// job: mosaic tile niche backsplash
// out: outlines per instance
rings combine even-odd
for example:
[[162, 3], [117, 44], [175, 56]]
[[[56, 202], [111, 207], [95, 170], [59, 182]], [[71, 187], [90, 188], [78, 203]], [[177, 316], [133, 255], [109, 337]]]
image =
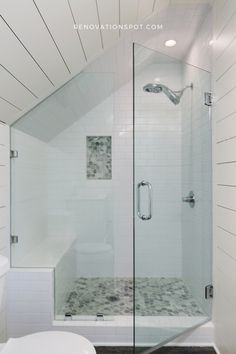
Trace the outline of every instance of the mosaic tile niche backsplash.
[[112, 157], [111, 153], [112, 149], [112, 136], [86, 136], [87, 152], [87, 179], [112, 179]]

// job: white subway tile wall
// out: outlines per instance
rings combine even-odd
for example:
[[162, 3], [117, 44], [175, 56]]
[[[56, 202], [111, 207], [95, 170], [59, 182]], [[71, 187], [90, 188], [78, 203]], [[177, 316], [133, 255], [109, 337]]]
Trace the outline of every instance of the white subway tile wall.
[[[9, 150], [9, 127], [6, 125], [0, 122], [0, 254], [4, 256], [9, 257], [9, 225], [10, 221], [9, 214]], [[0, 343], [5, 341], [7, 333], [6, 332], [6, 280], [3, 276], [0, 280]]]
[[216, 343], [221, 353], [222, 354], [231, 354], [236, 352], [235, 324], [236, 310], [235, 304], [236, 290], [236, 228], [235, 224], [236, 208], [235, 202], [236, 198], [236, 151], [235, 147], [236, 127], [236, 88], [236, 78], [235, 74], [236, 62], [236, 2], [233, 0], [224, 1], [218, 0], [215, 2], [214, 31], [213, 83], [214, 89], [213, 130], [214, 168], [213, 166], [214, 180], [214, 281], [215, 286], [214, 317]]
[[[77, 276], [101, 276], [132, 277], [132, 197], [133, 178], [132, 163], [133, 159], [132, 152], [132, 120], [133, 116], [132, 97], [132, 81], [117, 91], [52, 140], [49, 145], [49, 237], [75, 237], [79, 243], [99, 243], [103, 242], [113, 245], [113, 257], [104, 269], [105, 273], [101, 275], [100, 268], [102, 264], [96, 262], [93, 249], [91, 256], [87, 255], [87, 262], [79, 266]], [[181, 182], [181, 131], [180, 110], [167, 100], [165, 96], [154, 97], [143, 92], [142, 87], [160, 73], [175, 88], [181, 87], [180, 66], [174, 66], [170, 71], [170, 65], [152, 65], [139, 78], [139, 102], [136, 113], [136, 137], [138, 141], [135, 158], [137, 163], [137, 178], [149, 180], [158, 177], [158, 185], [155, 196], [158, 201], [154, 205], [154, 210], [156, 225], [152, 225], [139, 223], [137, 232], [142, 236], [146, 233], [146, 227], [150, 231], [154, 228], [159, 230], [158, 237], [151, 232], [152, 240], [141, 237], [137, 252], [139, 276], [175, 276], [180, 277], [182, 272], [181, 253], [181, 222], [180, 218]], [[112, 180], [87, 180], [86, 175], [86, 136], [97, 136], [112, 135]], [[77, 254], [78, 262], [82, 259], [81, 255]], [[155, 117], [158, 108], [159, 118]], [[92, 219], [93, 223], [88, 221]]]
[[8, 337], [16, 337], [44, 330], [50, 330], [54, 316], [53, 283], [53, 269], [35, 269], [12, 269], [9, 273], [7, 280], [7, 317]]
[[129, 82], [114, 93], [114, 111], [113, 150], [113, 204], [113, 225], [114, 247], [114, 275], [120, 277], [133, 277], [133, 141], [132, 137], [133, 133], [133, 112], [132, 97], [133, 93], [132, 88], [132, 82]]
[[[7, 284], [8, 296], [7, 308], [8, 334], [9, 337], [19, 337], [39, 331], [51, 330], [64, 331], [70, 331], [78, 334], [84, 336], [95, 344], [104, 345], [102, 344], [112, 345], [113, 343], [120, 344], [132, 345], [132, 336], [133, 332], [132, 325], [132, 318], [123, 322], [121, 318], [116, 321], [103, 321], [99, 322], [93, 321], [81, 321], [77, 322], [71, 321], [54, 321], [54, 280], [53, 269], [29, 269], [13, 269], [10, 271]], [[15, 295], [17, 291], [17, 298]]]
[[[77, 262], [81, 262], [78, 271], [77, 277], [100, 276], [99, 269], [101, 264], [95, 262], [94, 251], [96, 255], [96, 245], [110, 245], [113, 249], [113, 214], [114, 212], [112, 191], [115, 177], [114, 167], [116, 163], [116, 159], [114, 156], [116, 148], [116, 141], [112, 139], [112, 180], [91, 180], [87, 178], [87, 155], [86, 136], [113, 136], [115, 128], [113, 104], [113, 95], [112, 95], [78, 120], [72, 125], [49, 142], [48, 147], [49, 154], [48, 157], [49, 161], [48, 168], [49, 177], [48, 182], [48, 200], [49, 228], [48, 237], [53, 237], [56, 245], [58, 238], [74, 238], [77, 242], [73, 244], [75, 254], [78, 250]], [[79, 253], [80, 249], [80, 245], [85, 243], [88, 245], [94, 244], [94, 248], [87, 254], [87, 258], [83, 264], [81, 260], [83, 256]], [[110, 262], [106, 265], [103, 276], [113, 276], [113, 257], [111, 257]], [[76, 101], [76, 92], [74, 92], [75, 98]]]
[[[159, 63], [160, 59], [157, 53], [152, 64], [148, 65], [135, 75], [135, 151], [134, 159], [135, 169], [135, 184], [145, 180], [152, 184], [153, 204], [153, 213], [151, 221], [143, 221], [138, 218], [135, 204], [136, 225], [135, 230], [135, 257], [136, 277], [182, 277], [182, 246], [181, 223], [181, 110], [181, 105], [175, 106], [163, 93], [155, 94], [144, 92], [142, 86], [154, 81], [158, 77], [160, 82], [175, 90], [179, 90], [182, 86], [181, 72], [182, 68], [181, 63], [169, 62], [167, 58], [162, 59], [163, 63]], [[141, 206], [142, 211], [146, 210], [144, 201]], [[150, 55], [153, 51], [142, 50]]]

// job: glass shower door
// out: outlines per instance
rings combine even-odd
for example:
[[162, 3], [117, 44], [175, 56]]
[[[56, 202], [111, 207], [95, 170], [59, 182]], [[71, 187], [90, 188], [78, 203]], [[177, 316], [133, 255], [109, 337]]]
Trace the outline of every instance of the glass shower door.
[[210, 110], [204, 101], [205, 93], [210, 91], [210, 73], [139, 45], [134, 45], [134, 230], [134, 274], [135, 315], [134, 322], [135, 348], [143, 347], [150, 353], [153, 347], [160, 346], [190, 329], [207, 321], [211, 314], [211, 300], [205, 296], [205, 291], [211, 283], [211, 131]]

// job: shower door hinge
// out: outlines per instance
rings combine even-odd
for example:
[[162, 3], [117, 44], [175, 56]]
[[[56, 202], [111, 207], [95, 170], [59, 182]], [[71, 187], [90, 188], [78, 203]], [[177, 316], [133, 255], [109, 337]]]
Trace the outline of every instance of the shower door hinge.
[[16, 150], [10, 150], [10, 158], [18, 158], [18, 151]]
[[204, 104], [207, 106], [212, 106], [212, 93], [210, 92], [205, 92], [204, 95]]
[[214, 289], [213, 285], [207, 285], [205, 288], [205, 299], [212, 299], [214, 295]]
[[104, 321], [104, 314], [102, 313], [97, 313], [96, 316], [96, 321]]
[[20, 238], [16, 235], [10, 235], [10, 243], [13, 244], [17, 244], [19, 239]]
[[70, 312], [66, 312], [64, 316], [64, 320], [67, 321], [72, 321], [73, 317], [72, 319], [72, 313]]

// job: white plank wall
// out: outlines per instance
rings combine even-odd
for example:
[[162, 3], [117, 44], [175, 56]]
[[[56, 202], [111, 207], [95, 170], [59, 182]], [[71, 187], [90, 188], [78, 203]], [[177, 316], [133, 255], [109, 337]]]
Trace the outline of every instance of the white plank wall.
[[216, 331], [216, 342], [221, 354], [231, 354], [236, 353], [236, 339], [235, 335], [236, 321], [236, 306], [235, 302], [236, 294], [236, 0], [217, 0], [215, 6], [214, 33], [215, 42], [214, 46], [213, 81], [215, 101], [213, 112], [213, 118], [214, 183], [214, 276], [215, 290], [214, 313], [214, 320]]
[[[9, 257], [9, 127], [6, 125], [0, 122], [0, 254]], [[6, 341], [6, 292], [5, 279], [3, 276], [0, 280], [0, 343]]]
[[7, 256], [9, 256], [9, 214], [9, 127], [6, 125], [0, 122], [0, 254]]
[[[85, 56], [83, 50], [80, 40], [73, 26], [73, 20], [70, 9], [67, 2], [64, 0], [36, 0], [35, 3], [42, 16], [61, 55], [66, 66], [71, 73], [74, 74], [78, 73], [86, 64]], [[57, 16], [55, 16], [55, 8], [56, 10]]]
[[169, 4], [169, 0], [56, 0], [0, 0], [0, 41], [1, 45], [0, 66], [0, 112], [1, 120], [10, 124], [16, 120], [43, 99], [82, 70], [106, 49], [117, 43], [122, 31], [111, 29], [76, 29], [73, 25], [112, 25], [122, 23], [132, 24], [138, 20], [141, 21], [163, 8], [163, 1]]
[[[13, 32], [19, 34], [19, 39], [27, 49], [34, 59], [40, 69], [45, 75], [51, 84], [55, 86], [61, 85], [64, 81], [68, 79], [68, 70], [61, 55], [52, 39], [39, 10], [33, 1], [23, 0], [17, 2], [14, 0], [1, 0], [1, 13], [4, 19], [8, 24]], [[32, 31], [36, 32], [38, 37], [44, 46], [43, 50], [33, 35], [32, 37]]]
[[[114, 25], [119, 23], [119, 4], [120, 6], [119, 0], [97, 0], [99, 16], [100, 16], [100, 20], [101, 24], [107, 24]], [[105, 29], [101, 31], [101, 32], [104, 48], [108, 47], [114, 43], [119, 39], [119, 30], [120, 29], [109, 31]]]

